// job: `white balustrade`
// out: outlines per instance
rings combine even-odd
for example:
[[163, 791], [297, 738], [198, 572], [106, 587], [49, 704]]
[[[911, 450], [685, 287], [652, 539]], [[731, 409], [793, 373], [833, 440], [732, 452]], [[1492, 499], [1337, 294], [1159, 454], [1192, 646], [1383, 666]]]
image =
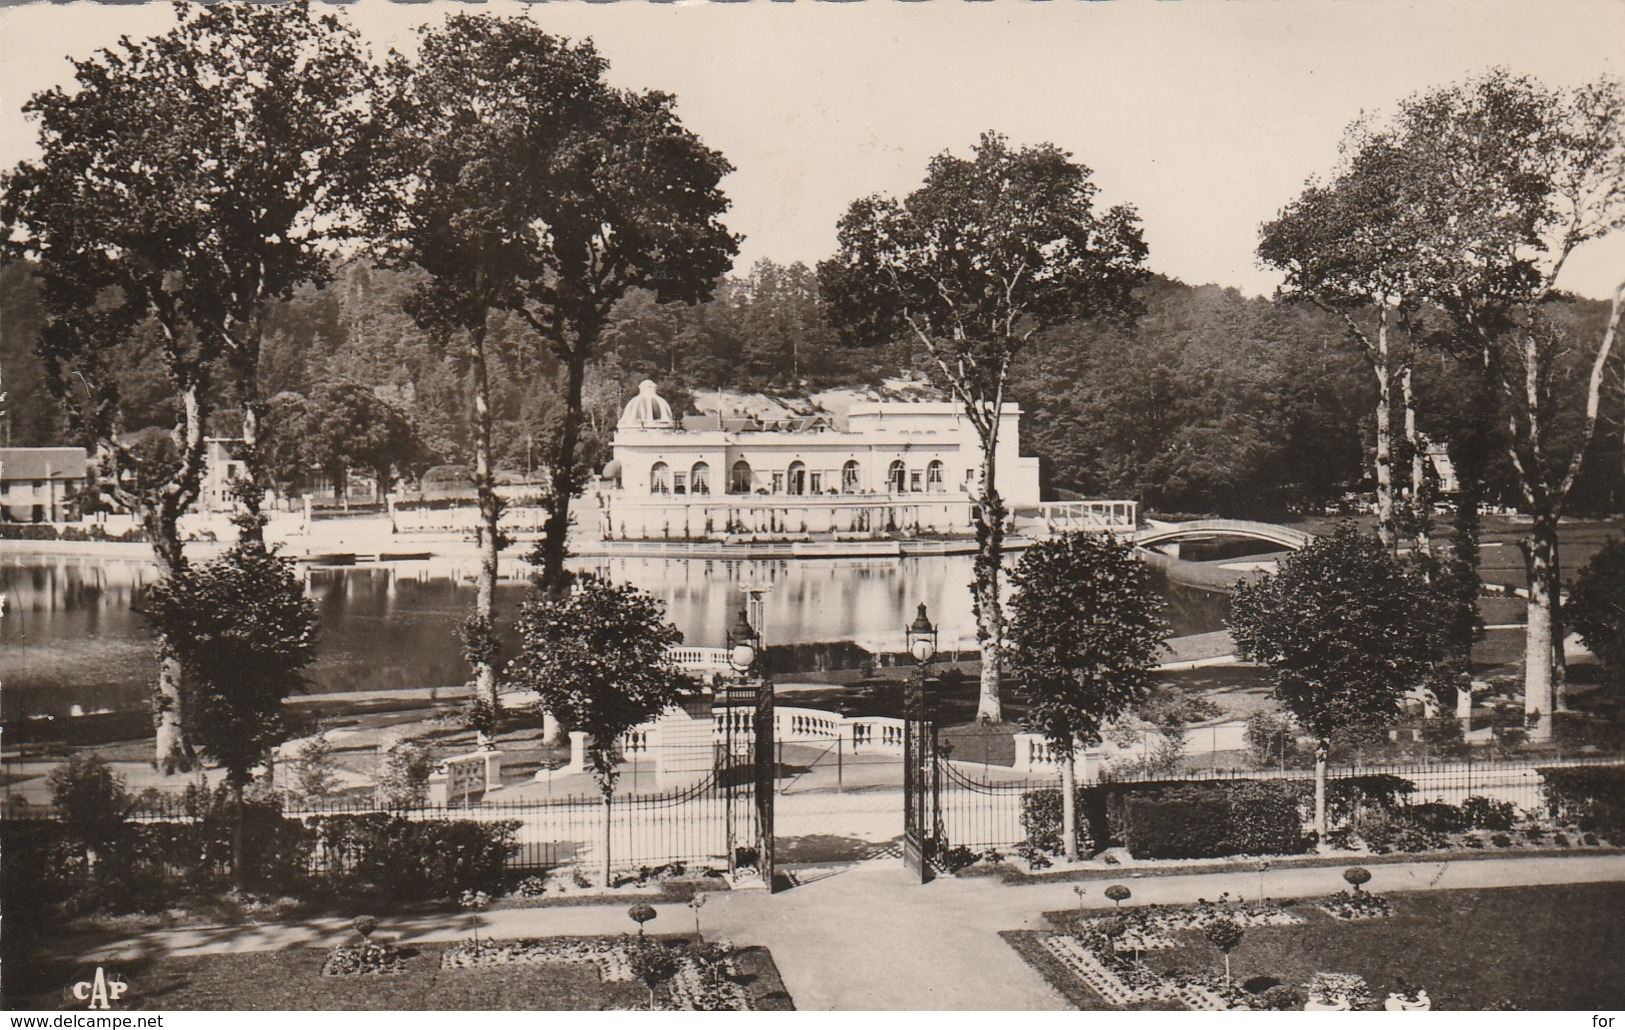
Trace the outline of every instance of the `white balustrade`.
[[686, 671], [704, 673], [725, 673], [731, 671], [729, 649], [723, 648], [682, 646], [669, 649], [668, 654], [674, 663]]

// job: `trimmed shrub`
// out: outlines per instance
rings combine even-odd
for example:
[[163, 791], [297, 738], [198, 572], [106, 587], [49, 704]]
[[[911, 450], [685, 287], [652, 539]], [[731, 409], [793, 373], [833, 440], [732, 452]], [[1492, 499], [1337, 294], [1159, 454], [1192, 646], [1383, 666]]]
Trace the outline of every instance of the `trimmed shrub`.
[[1216, 857], [1237, 853], [1230, 836], [1230, 813], [1221, 793], [1213, 788], [1192, 785], [1172, 788], [1159, 794], [1123, 794], [1113, 799], [1109, 819], [1115, 840], [1120, 840], [1137, 858], [1181, 858]]
[[[1060, 833], [1063, 819], [1060, 789], [1046, 788], [1026, 792], [1022, 798], [1022, 825], [1026, 835], [1026, 845], [1043, 851], [1056, 852], [1061, 851]], [[1093, 823], [1084, 809], [1091, 797], [1088, 788], [1079, 787], [1076, 793], [1080, 852], [1093, 852], [1096, 848], [1091, 830]]]
[[1370, 774], [1329, 780], [1327, 787], [1327, 810], [1329, 822], [1334, 825], [1358, 823], [1362, 817], [1371, 812], [1398, 813], [1404, 806], [1405, 800], [1416, 788], [1412, 781], [1390, 774]]
[[[1308, 784], [1294, 781], [1221, 780], [1217, 781], [1113, 783], [1080, 789], [1080, 821], [1087, 829], [1087, 836], [1098, 846], [1121, 845], [1143, 858], [1189, 858], [1255, 854], [1286, 854], [1302, 852], [1307, 844], [1302, 831], [1302, 809]], [[1059, 794], [1053, 791], [1054, 822], [1029, 821], [1028, 828], [1058, 840]], [[1049, 815], [1049, 808], [1035, 802], [1028, 815]]]
[[103, 759], [95, 755], [75, 754], [65, 763], [51, 770], [47, 777], [53, 805], [64, 827], [88, 849], [100, 852], [115, 848], [129, 837], [127, 819], [134, 801], [125, 787], [124, 778], [114, 773]]
[[1445, 834], [1413, 823], [1404, 815], [1377, 810], [1367, 812], [1355, 823], [1354, 830], [1375, 854], [1384, 854], [1394, 851], [1414, 852], [1443, 848], [1449, 842]]
[[356, 887], [375, 890], [391, 898], [407, 900], [453, 899], [468, 891], [497, 891], [501, 885], [506, 862], [519, 849], [515, 839], [519, 821], [424, 820], [416, 821], [382, 812], [312, 818], [309, 822], [326, 862], [339, 878]]
[[1407, 811], [1408, 818], [1417, 826], [1423, 829], [1438, 832], [1453, 832], [1467, 829], [1471, 825], [1461, 808], [1447, 803], [1439, 802], [1429, 802], [1412, 806]]
[[1305, 794], [1298, 784], [1261, 781], [1241, 781], [1224, 785], [1230, 808], [1230, 828], [1231, 842], [1237, 854], [1290, 854], [1305, 851], [1300, 806]]
[[1461, 806], [1462, 816], [1468, 827], [1477, 829], [1500, 830], [1509, 830], [1517, 819], [1517, 807], [1510, 802], [1496, 800], [1482, 796], [1475, 795], [1465, 798]]
[[1537, 770], [1542, 778], [1547, 807], [1555, 820], [1561, 824], [1574, 824], [1584, 833], [1598, 833], [1616, 840], [1625, 835], [1625, 766], [1580, 766], [1576, 767], [1542, 767]]

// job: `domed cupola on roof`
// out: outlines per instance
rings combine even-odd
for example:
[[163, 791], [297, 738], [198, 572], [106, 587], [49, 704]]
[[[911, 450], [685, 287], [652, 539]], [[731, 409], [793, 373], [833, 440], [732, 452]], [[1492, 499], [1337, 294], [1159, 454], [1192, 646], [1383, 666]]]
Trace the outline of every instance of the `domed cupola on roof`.
[[620, 428], [670, 428], [675, 426], [671, 405], [658, 395], [656, 384], [651, 380], [644, 380], [639, 386], [639, 394], [628, 402], [618, 423]]

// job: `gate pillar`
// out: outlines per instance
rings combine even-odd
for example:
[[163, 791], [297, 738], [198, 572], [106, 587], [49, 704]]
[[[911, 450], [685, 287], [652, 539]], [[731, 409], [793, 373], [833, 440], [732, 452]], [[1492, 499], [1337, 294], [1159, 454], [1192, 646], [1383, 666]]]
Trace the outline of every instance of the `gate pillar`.
[[922, 665], [918, 676], [909, 682], [905, 693], [904, 771], [904, 861], [909, 870], [924, 884], [934, 877], [941, 860], [940, 761], [934, 711], [925, 681], [925, 671]]

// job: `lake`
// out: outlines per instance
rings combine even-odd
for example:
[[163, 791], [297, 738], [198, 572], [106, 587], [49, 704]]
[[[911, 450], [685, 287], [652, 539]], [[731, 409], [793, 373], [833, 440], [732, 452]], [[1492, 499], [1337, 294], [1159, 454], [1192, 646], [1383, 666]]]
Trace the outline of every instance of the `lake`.
[[[923, 600], [938, 623], [941, 650], [974, 650], [970, 556], [935, 556], [903, 559], [817, 559], [742, 561], [660, 558], [583, 559], [572, 565], [633, 584], [665, 600], [669, 617], [691, 645], [723, 646], [746, 587], [765, 588], [765, 643], [774, 646], [852, 642], [869, 651], [903, 651], [902, 631]], [[142, 561], [10, 555], [0, 560], [0, 588], [8, 597], [0, 623], [0, 719], [68, 714], [74, 705], [85, 711], [138, 709], [146, 705], [154, 668], [150, 633], [135, 607], [157, 570]], [[337, 569], [300, 568], [321, 620], [318, 662], [308, 672], [312, 692], [384, 690], [462, 684], [468, 676], [454, 632], [473, 600], [473, 561], [437, 559]], [[1227, 598], [1158, 581], [1176, 636], [1220, 629]], [[499, 620], [509, 615], [529, 587], [520, 579], [499, 584]], [[792, 668], [821, 650], [807, 646], [779, 656], [776, 665]]]

